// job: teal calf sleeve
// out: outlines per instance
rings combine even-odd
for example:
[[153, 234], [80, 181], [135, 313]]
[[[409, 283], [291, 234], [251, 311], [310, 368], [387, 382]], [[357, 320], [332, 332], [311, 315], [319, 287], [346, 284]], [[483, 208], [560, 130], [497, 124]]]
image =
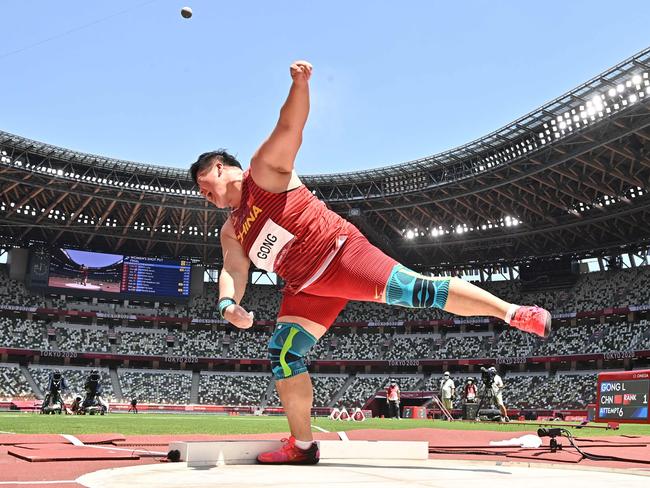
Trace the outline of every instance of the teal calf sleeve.
[[393, 269], [389, 277], [386, 288], [386, 302], [391, 305], [394, 305], [413, 308], [437, 308], [444, 309], [448, 297], [450, 278], [439, 278], [427, 277], [413, 271], [401, 265], [396, 265]]

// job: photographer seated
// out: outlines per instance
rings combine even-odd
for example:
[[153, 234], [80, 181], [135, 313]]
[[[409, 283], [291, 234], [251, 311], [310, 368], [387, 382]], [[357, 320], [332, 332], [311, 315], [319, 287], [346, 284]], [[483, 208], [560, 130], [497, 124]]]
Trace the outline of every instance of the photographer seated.
[[80, 414], [81, 405], [82, 399], [80, 396], [76, 396], [70, 408], [70, 411], [74, 414]]

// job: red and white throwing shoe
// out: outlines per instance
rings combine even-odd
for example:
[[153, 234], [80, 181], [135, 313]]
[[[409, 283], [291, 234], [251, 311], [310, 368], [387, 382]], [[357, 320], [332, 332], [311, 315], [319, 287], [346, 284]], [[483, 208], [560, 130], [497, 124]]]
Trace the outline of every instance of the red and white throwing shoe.
[[319, 463], [319, 451], [317, 443], [314, 441], [308, 449], [300, 449], [295, 444], [295, 439], [292, 435], [290, 438], [281, 440], [284, 444], [279, 450], [259, 454], [257, 458], [258, 463], [265, 464], [289, 464], [312, 465]]
[[551, 329], [551, 314], [546, 310], [540, 307], [534, 306], [520, 306], [515, 312], [510, 322], [511, 326], [526, 332], [532, 333], [545, 338], [549, 336]]

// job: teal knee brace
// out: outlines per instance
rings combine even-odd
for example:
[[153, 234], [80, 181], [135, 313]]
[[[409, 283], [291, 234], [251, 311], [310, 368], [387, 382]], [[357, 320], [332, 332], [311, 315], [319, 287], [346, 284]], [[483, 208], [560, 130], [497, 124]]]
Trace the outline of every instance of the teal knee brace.
[[307, 367], [304, 361], [304, 357], [317, 341], [315, 337], [298, 324], [294, 323], [278, 323], [274, 332], [269, 342], [268, 351], [273, 374], [276, 379], [283, 379], [298, 375], [307, 371]]
[[441, 278], [427, 277], [419, 274], [401, 265], [396, 265], [393, 269], [389, 277], [386, 287], [386, 302], [391, 305], [395, 305], [413, 308], [437, 308], [444, 309], [448, 297], [450, 278]]

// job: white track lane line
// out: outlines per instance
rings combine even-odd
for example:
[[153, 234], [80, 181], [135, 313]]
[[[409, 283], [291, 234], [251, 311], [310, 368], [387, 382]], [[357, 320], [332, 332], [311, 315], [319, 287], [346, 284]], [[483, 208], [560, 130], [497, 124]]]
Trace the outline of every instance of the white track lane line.
[[116, 451], [123, 451], [132, 453], [140, 455], [140, 456], [149, 455], [153, 457], [162, 456], [167, 456], [167, 452], [152, 451], [144, 449], [140, 449], [126, 448], [111, 446], [84, 445], [83, 447]]
[[77, 446], [84, 446], [84, 443], [74, 436], [73, 435], [63, 434], [59, 434], [74, 445]]
[[319, 430], [319, 431], [324, 433], [328, 433], [330, 432], [318, 426], [314, 425], [312, 425], [312, 428]]
[[344, 431], [341, 431], [336, 433], [339, 435], [340, 440], [345, 441], [349, 441], [349, 439], [347, 435]]
[[144, 449], [140, 449], [124, 448], [113, 446], [109, 446], [87, 445], [74, 436], [66, 434], [59, 434], [74, 445], [77, 446], [100, 449], [118, 451], [124, 451], [134, 453], [141, 455], [147, 454], [153, 456], [166, 456], [167, 452], [152, 451]]

